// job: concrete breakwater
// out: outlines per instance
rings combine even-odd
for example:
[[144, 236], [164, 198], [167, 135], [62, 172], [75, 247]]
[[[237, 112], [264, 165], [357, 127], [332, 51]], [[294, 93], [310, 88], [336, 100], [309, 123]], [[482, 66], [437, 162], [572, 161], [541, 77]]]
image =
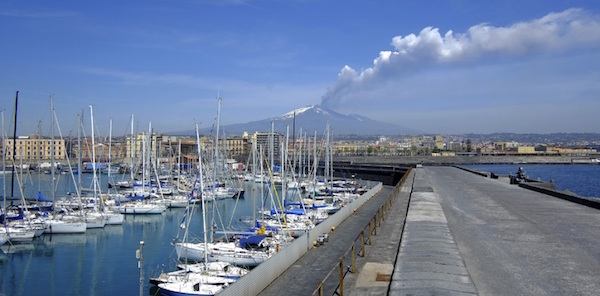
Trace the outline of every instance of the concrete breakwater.
[[480, 176], [495, 179], [503, 178], [504, 179], [508, 178], [510, 184], [517, 185], [520, 187], [538, 192], [582, 205], [588, 206], [596, 209], [600, 209], [600, 199], [596, 198], [583, 197], [567, 190], [562, 191], [560, 190], [556, 190], [555, 186], [553, 182], [545, 182], [527, 178], [522, 182], [514, 182], [514, 176], [500, 176], [490, 172], [485, 172], [459, 166], [454, 166], [460, 169]]
[[460, 156], [397, 156], [387, 155], [383, 156], [375, 155], [373, 156], [337, 156], [333, 159], [338, 162], [344, 162], [358, 164], [364, 163], [377, 164], [403, 164], [410, 165], [419, 164], [440, 165], [463, 164], [556, 164], [600, 164], [597, 160], [600, 158], [600, 155], [584, 156], [558, 155], [486, 155]]

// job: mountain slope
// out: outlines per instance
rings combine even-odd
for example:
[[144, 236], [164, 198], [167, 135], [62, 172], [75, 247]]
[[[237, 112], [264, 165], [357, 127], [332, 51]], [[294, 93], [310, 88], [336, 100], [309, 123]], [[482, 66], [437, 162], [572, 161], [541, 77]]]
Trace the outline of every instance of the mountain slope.
[[276, 132], [285, 133], [288, 124], [291, 132], [294, 124], [294, 115], [296, 131], [302, 130], [307, 131], [309, 135], [317, 131], [318, 134], [323, 134], [326, 128], [327, 121], [331, 124], [331, 129], [334, 135], [383, 135], [414, 134], [419, 133], [419, 131], [387, 123], [379, 122], [363, 116], [354, 114], [348, 115], [342, 114], [316, 105], [312, 105], [294, 110], [280, 116], [272, 118], [240, 124], [221, 126], [221, 128], [227, 135], [240, 135], [244, 132], [253, 133], [257, 131], [264, 132], [271, 130], [271, 123], [272, 121]]

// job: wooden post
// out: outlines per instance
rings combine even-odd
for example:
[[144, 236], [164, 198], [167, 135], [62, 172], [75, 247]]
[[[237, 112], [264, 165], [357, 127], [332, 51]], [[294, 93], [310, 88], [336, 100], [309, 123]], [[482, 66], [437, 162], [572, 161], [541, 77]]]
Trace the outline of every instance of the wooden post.
[[319, 296], [323, 296], [323, 285], [322, 281], [319, 281], [318, 284], [318, 294]]
[[341, 258], [339, 264], [339, 289], [340, 293], [338, 294], [341, 296], [343, 296], [343, 258]]
[[369, 244], [370, 246], [372, 242], [371, 239], [371, 221], [369, 221], [369, 227], [368, 238]]
[[374, 235], [377, 235], [377, 219], [379, 211], [379, 209], [374, 218]]
[[360, 256], [364, 257], [365, 255], [365, 241], [364, 230], [363, 228], [362, 234], [361, 251], [362, 255]]
[[353, 242], [352, 249], [352, 255], [351, 268], [351, 272], [354, 273], [355, 273], [355, 246]]

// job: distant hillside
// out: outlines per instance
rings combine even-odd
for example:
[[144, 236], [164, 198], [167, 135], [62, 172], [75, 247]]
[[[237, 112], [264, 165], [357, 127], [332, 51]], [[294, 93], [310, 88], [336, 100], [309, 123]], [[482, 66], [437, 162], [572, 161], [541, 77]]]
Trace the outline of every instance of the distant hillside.
[[[295, 121], [296, 132], [299, 132], [300, 128], [311, 136], [316, 130], [319, 135], [324, 133], [327, 123], [329, 121], [333, 135], [399, 135], [418, 134], [423, 132], [412, 129], [392, 124], [377, 121], [364, 116], [354, 114], [348, 115], [342, 114], [316, 105], [312, 105], [294, 110], [277, 117], [244, 123], [221, 126], [220, 128], [226, 135], [240, 135], [244, 132], [253, 133], [258, 131], [263, 132], [271, 130], [271, 122], [273, 122], [275, 131], [276, 131], [284, 134], [288, 125], [291, 133]], [[210, 128], [200, 131], [204, 134], [210, 133]]]

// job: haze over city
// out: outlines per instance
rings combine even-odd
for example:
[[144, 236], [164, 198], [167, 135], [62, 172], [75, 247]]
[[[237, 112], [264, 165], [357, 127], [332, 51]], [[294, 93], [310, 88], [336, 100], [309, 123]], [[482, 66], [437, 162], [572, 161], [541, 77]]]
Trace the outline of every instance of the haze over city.
[[89, 105], [93, 105], [96, 125], [101, 134], [108, 135], [108, 122], [112, 117], [114, 134], [127, 134], [132, 113], [138, 129], [146, 130], [150, 121], [155, 130], [165, 132], [192, 130], [195, 122], [205, 128], [214, 125], [217, 112], [217, 96], [222, 97], [221, 121], [223, 125], [253, 121], [278, 116], [297, 108], [315, 104], [346, 114], [358, 114], [378, 120], [429, 132], [446, 134], [511, 132], [515, 133], [600, 132], [596, 119], [600, 104], [600, 4], [596, 1], [340, 1], [215, 1], [201, 1], [105, 1], [96, 3], [76, 1], [3, 1], [0, 5], [0, 36], [4, 41], [0, 53], [0, 109], [4, 110], [5, 128], [12, 126], [15, 91], [19, 91], [18, 135], [26, 135], [39, 129], [46, 135], [50, 125], [50, 94], [64, 135], [76, 129], [77, 113], [84, 112], [89, 123]]

